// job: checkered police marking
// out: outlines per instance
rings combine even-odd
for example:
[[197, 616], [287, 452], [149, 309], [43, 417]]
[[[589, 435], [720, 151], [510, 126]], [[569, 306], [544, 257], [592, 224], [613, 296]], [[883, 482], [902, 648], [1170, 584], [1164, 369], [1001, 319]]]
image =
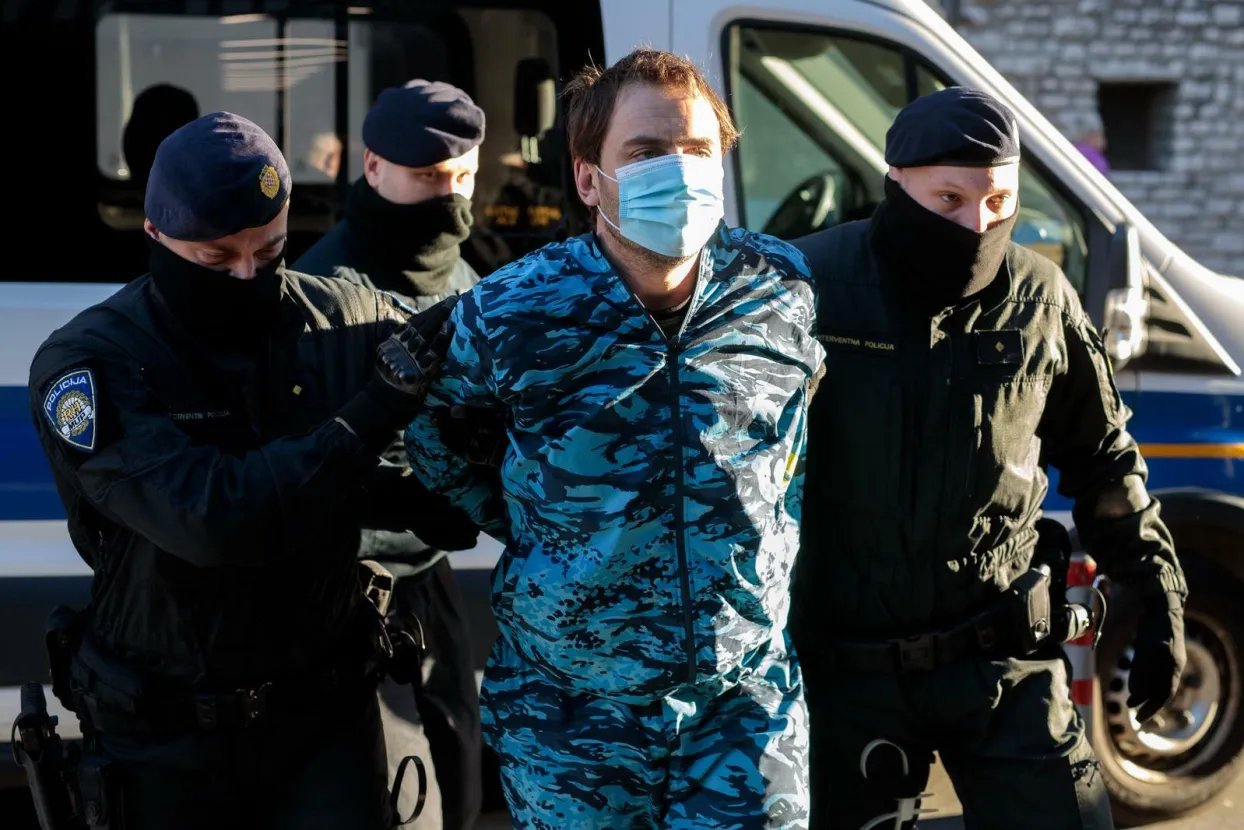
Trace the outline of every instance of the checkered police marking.
[[96, 437], [96, 394], [93, 375], [90, 369], [82, 368], [68, 372], [52, 383], [46, 392], [42, 407], [45, 415], [59, 437], [73, 447], [88, 452], [94, 452]]

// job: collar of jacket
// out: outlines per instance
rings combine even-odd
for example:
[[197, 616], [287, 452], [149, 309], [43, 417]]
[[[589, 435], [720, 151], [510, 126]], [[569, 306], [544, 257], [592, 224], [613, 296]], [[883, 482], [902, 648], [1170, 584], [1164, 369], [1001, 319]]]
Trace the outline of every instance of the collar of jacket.
[[[956, 305], [948, 306], [933, 317], [945, 318], [960, 310], [978, 306], [981, 313], [992, 313], [1011, 296], [1014, 286], [1014, 266], [1013, 262], [1016, 243], [1010, 243], [997, 277], [978, 293], [970, 297], [964, 298]], [[923, 319], [930, 319], [930, 315], [914, 312], [905, 301], [902, 286], [877, 264], [875, 258], [869, 254], [876, 268], [877, 278], [885, 295], [894, 306]]]
[[[582, 244], [572, 246], [571, 252], [586, 274], [602, 278], [598, 283], [603, 290], [617, 299], [635, 303], [637, 307], [647, 313], [646, 309], [620, 275], [617, 269], [602, 248], [596, 235], [593, 231], [571, 240]], [[723, 220], [699, 254], [697, 268], [696, 286], [684, 319], [690, 320], [703, 303], [706, 285], [718, 274], [734, 264], [739, 252], [730, 237], [729, 228]]]

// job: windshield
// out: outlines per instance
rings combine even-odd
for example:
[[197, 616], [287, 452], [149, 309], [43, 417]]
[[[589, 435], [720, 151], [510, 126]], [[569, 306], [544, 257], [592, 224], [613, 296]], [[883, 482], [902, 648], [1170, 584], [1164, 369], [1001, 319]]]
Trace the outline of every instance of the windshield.
[[[809, 232], [853, 219], [867, 218], [883, 196], [882, 184], [888, 169], [884, 156], [886, 133], [901, 109], [920, 95], [945, 88], [946, 81], [916, 55], [893, 44], [870, 39], [855, 33], [785, 29], [777, 24], [753, 25], [735, 25], [729, 39], [739, 51], [738, 70], [730, 82], [736, 117], [745, 136], [738, 149], [743, 194], [742, 221], [750, 227], [783, 235]], [[1084, 218], [1076, 206], [1034, 162], [1025, 159], [1020, 174], [1019, 218], [1012, 236], [1015, 241], [1045, 255], [1059, 265], [1079, 291], [1086, 285], [1088, 251]], [[814, 227], [790, 222], [792, 199], [809, 192], [821, 194]]]

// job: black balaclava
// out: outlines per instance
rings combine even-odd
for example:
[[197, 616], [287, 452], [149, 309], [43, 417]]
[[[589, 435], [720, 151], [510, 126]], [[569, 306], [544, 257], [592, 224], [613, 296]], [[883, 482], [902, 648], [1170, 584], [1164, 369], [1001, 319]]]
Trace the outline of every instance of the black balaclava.
[[[470, 200], [458, 194], [434, 198], [413, 204], [396, 204], [385, 199], [370, 186], [364, 176], [356, 181], [348, 195], [345, 216], [351, 228], [363, 241], [367, 254], [385, 269], [402, 273], [408, 286], [379, 286], [407, 291], [413, 295], [435, 295], [447, 292], [447, 284], [460, 257], [460, 246], [469, 236], [473, 220]], [[369, 274], [374, 279], [379, 275]]]
[[[877, 261], [903, 297], [911, 299], [918, 310], [933, 314], [983, 290], [996, 278], [1004, 262], [1008, 243], [1018, 213], [980, 234], [924, 208], [887, 175], [885, 182], [885, 198], [873, 215], [869, 241]], [[1017, 123], [1008, 106], [989, 94], [979, 90], [951, 87], [917, 98], [900, 112], [886, 134], [885, 163], [899, 169], [938, 166], [987, 168], [1014, 164], [1020, 161], [1020, 143]]]
[[885, 199], [877, 208], [871, 221], [870, 242], [873, 253], [886, 276], [890, 278], [902, 296], [911, 300], [914, 308], [932, 315], [982, 291], [995, 279], [1004, 263], [1008, 245], [1018, 212], [984, 232], [976, 232], [930, 211], [911, 198], [897, 182], [887, 176], [885, 182]]
[[225, 272], [216, 271], [185, 259], [155, 240], [148, 237], [150, 249], [150, 271], [157, 290], [174, 317], [192, 333], [214, 348], [242, 352], [251, 350], [266, 340], [277, 320], [283, 289], [284, 251], [248, 280], [238, 279]]
[[[382, 272], [366, 271], [377, 287], [415, 296], [444, 295], [460, 257], [460, 246], [469, 236], [472, 223], [471, 200], [455, 194], [408, 205], [389, 202], [371, 188], [364, 177], [357, 180], [349, 194], [345, 214], [347, 223], [363, 242], [363, 258]], [[417, 78], [403, 85], [382, 90], [364, 118], [362, 129], [363, 145], [372, 153], [393, 164], [409, 168], [423, 168], [464, 156], [485, 141], [486, 115], [463, 90], [443, 82]]]

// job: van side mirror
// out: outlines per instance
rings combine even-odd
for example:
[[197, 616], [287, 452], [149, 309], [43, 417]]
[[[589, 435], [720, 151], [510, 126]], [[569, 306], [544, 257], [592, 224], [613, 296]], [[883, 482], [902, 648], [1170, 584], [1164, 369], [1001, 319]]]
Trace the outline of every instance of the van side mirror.
[[1102, 333], [1108, 355], [1115, 364], [1122, 364], [1143, 354], [1147, 345], [1147, 333], [1148, 301], [1145, 294], [1143, 264], [1138, 232], [1129, 222], [1121, 222], [1110, 239], [1108, 251], [1109, 279]]
[[555, 85], [550, 64], [542, 58], [526, 58], [517, 63], [515, 75], [514, 100], [514, 129], [520, 137], [539, 138], [554, 125], [556, 113]]

